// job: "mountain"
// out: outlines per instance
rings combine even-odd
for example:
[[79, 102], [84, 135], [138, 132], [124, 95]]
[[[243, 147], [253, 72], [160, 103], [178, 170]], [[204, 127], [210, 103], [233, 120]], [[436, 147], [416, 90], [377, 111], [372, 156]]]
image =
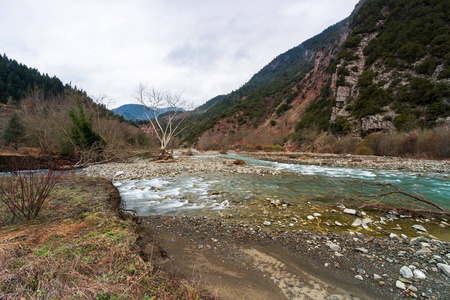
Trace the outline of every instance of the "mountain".
[[196, 116], [198, 124], [184, 140], [188, 143], [195, 143], [202, 147], [218, 144], [239, 145], [260, 144], [286, 144], [298, 145], [315, 139], [323, 133], [337, 137], [347, 135], [362, 138], [375, 132], [389, 132], [410, 131], [416, 128], [425, 129], [450, 122], [450, 16], [449, 2], [436, 0], [367, 0], [358, 2], [350, 17], [330, 27], [320, 34], [278, 56], [256, 74], [243, 86], [212, 105], [200, 116]]
[[[144, 106], [140, 104], [126, 104], [112, 110], [114, 113], [121, 116], [126, 120], [139, 121], [143, 121], [148, 120], [148, 117], [152, 119], [154, 118], [152, 109], [148, 107]], [[161, 108], [157, 111], [162, 115], [170, 111], [180, 111], [184, 112], [185, 110], [181, 108], [172, 107], [170, 108]]]
[[228, 95], [219, 95], [209, 100], [204, 104], [195, 109], [195, 113], [204, 113], [211, 107], [218, 102], [223, 100]]

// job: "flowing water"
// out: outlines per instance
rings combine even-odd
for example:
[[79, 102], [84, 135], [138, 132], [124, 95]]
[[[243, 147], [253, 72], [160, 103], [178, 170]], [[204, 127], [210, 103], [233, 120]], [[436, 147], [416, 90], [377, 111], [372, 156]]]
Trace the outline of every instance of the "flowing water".
[[[281, 172], [277, 175], [237, 174], [211, 173], [207, 174], [180, 174], [180, 175], [137, 180], [119, 180], [114, 183], [119, 190], [127, 208], [135, 210], [141, 215], [217, 215], [256, 219], [273, 222], [285, 226], [294, 226], [316, 211], [327, 219], [317, 222], [319, 226], [330, 227], [337, 220], [351, 224], [352, 220], [333, 213], [337, 203], [345, 201], [347, 206], [350, 199], [358, 203], [367, 199], [360, 195], [376, 195], [387, 192], [378, 186], [371, 186], [363, 183], [392, 183], [409, 192], [420, 194], [450, 210], [450, 185], [449, 174], [407, 172], [395, 171], [325, 167], [270, 162], [233, 155], [225, 155], [224, 158], [243, 159], [247, 164], [260, 168], [268, 168]], [[410, 200], [391, 196], [382, 199], [382, 204], [409, 206], [416, 205]], [[288, 202], [292, 205], [281, 205]], [[316, 216], [314, 220], [320, 220]]]
[[[444, 207], [450, 210], [450, 185], [449, 174], [406, 172], [386, 170], [377, 170], [342, 168], [289, 164], [264, 161], [233, 155], [228, 155], [223, 157], [244, 159], [248, 164], [262, 168], [270, 168], [274, 170], [283, 171], [280, 175], [228, 174], [215, 173], [195, 175], [191, 174], [179, 175], [175, 177], [165, 177], [137, 180], [121, 180], [115, 182], [128, 208], [134, 209], [143, 215], [162, 214], [203, 214], [228, 209], [233, 203], [237, 203], [270, 198], [298, 202], [313, 200], [321, 200], [325, 202], [334, 202], [355, 197], [360, 194], [371, 195], [381, 194], [380, 188], [362, 184], [361, 182], [370, 183], [382, 183], [387, 182], [395, 184], [406, 191], [423, 195]], [[384, 201], [394, 205], [398, 199], [392, 197]]]

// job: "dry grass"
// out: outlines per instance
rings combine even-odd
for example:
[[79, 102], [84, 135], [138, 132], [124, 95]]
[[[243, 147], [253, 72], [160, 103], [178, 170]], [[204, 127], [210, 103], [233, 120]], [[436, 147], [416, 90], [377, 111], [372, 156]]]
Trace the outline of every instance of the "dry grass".
[[[7, 219], [3, 219], [0, 228], [0, 299], [202, 299], [201, 294], [190, 282], [173, 280], [168, 274], [156, 270], [150, 262], [145, 262], [139, 255], [139, 250], [135, 244], [136, 238], [132, 222], [120, 220], [110, 208], [112, 186], [107, 181], [74, 177], [64, 179], [58, 185], [38, 220], [19, 224], [7, 224]], [[0, 207], [1, 219], [6, 216], [4, 207]]]

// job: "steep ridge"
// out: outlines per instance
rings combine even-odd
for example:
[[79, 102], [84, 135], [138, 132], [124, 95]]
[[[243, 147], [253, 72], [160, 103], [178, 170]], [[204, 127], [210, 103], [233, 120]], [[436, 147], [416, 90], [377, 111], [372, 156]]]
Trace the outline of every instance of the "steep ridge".
[[450, 47], [449, 2], [426, 0], [408, 1], [398, 0], [366, 0], [357, 4], [354, 11], [349, 17], [307, 41], [279, 56], [251, 78], [249, 82], [208, 108], [204, 114], [197, 118], [198, 124], [184, 140], [189, 144], [195, 143], [201, 148], [263, 144], [281, 144], [294, 148], [306, 140], [317, 138], [317, 133], [326, 132], [337, 136], [350, 135], [361, 137], [377, 131], [409, 131], [415, 128], [431, 128], [439, 124], [448, 124], [450, 120], [450, 79]]

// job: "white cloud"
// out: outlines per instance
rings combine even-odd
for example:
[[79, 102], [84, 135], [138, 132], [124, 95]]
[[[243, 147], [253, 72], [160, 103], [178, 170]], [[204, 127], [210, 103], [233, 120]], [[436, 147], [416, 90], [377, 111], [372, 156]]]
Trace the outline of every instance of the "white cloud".
[[238, 0], [218, 1], [196, 0], [192, 1], [98, 0], [20, 0], [1, 0], [0, 5], [0, 50], [9, 57], [45, 73], [59, 77], [65, 83], [71, 82], [94, 96], [104, 94], [114, 99], [117, 105], [132, 102], [133, 94], [138, 83], [143, 82], [160, 89], [175, 91], [184, 91], [184, 96], [198, 105], [219, 94], [228, 93], [240, 87], [255, 73], [275, 57], [346, 17], [351, 13], [358, 0], [286, 0], [242, 1]]

